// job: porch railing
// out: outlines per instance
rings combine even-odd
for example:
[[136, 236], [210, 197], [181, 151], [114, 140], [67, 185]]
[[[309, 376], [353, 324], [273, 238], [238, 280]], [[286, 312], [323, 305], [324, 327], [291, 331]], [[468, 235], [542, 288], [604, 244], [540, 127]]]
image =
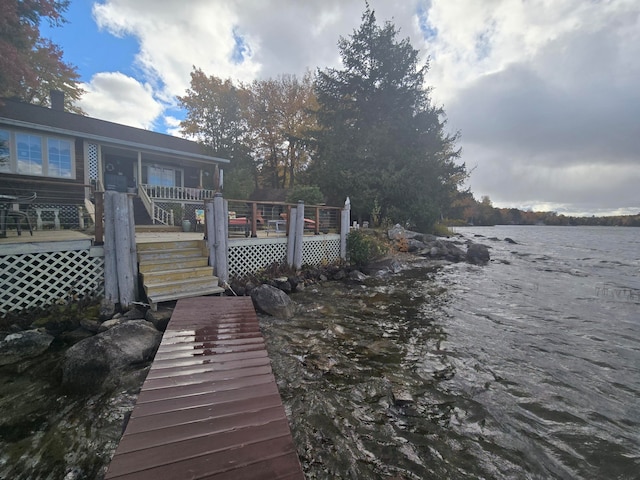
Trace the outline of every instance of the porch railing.
[[171, 186], [162, 186], [156, 185], [142, 184], [139, 186], [143, 189], [150, 199], [168, 201], [177, 201], [186, 202], [203, 203], [204, 200], [213, 198], [216, 192], [213, 190], [198, 188]]

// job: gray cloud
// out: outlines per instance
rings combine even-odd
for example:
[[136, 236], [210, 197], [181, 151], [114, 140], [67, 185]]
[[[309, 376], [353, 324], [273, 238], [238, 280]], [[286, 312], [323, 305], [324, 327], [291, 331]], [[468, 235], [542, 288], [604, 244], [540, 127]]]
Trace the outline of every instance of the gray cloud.
[[[582, 0], [527, 1], [495, 0], [489, 3], [470, 0], [369, 0], [380, 22], [391, 20], [423, 55], [431, 58], [428, 80], [434, 102], [445, 107], [449, 127], [462, 133], [463, 160], [474, 170], [469, 183], [476, 196], [489, 195], [496, 205], [547, 209], [584, 214], [640, 211], [640, 196], [636, 192], [640, 177], [640, 5], [636, 0], [589, 2]], [[339, 66], [337, 39], [350, 35], [360, 23], [365, 3], [359, 0], [332, 0], [305, 2], [286, 0], [190, 0], [186, 5], [176, 1], [134, 0], [106, 0], [94, 6], [95, 17], [105, 31], [137, 38], [141, 47], [135, 63], [142, 75], [127, 80], [134, 90], [144, 93], [132, 100], [124, 97], [118, 82], [92, 82], [92, 92], [83, 105], [89, 113], [109, 119], [117, 113], [105, 99], [124, 104], [130, 101], [135, 108], [119, 108], [132, 114], [130, 125], [142, 111], [148, 116], [139, 120], [142, 125], [159, 124], [159, 113], [189, 86], [189, 74], [194, 64], [210, 75], [246, 81]], [[242, 61], [238, 61], [237, 46], [239, 39], [246, 48]]]

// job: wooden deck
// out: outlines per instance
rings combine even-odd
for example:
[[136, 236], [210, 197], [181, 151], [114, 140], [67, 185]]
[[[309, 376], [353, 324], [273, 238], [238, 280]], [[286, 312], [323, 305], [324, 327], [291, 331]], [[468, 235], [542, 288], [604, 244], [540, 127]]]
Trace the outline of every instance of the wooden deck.
[[151, 479], [155, 480], [214, 479], [304, 479], [280, 396], [277, 388], [251, 299], [247, 297], [200, 297], [179, 300], [126, 429], [107, 472], [106, 479]]

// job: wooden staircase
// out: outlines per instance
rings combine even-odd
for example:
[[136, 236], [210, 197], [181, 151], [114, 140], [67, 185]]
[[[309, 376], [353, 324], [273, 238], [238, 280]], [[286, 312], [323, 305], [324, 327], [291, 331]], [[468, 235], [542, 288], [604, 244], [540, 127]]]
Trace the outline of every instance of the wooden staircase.
[[137, 243], [138, 263], [144, 289], [149, 303], [154, 311], [159, 303], [177, 300], [183, 298], [194, 297], [223, 293], [224, 289], [218, 286], [218, 277], [213, 275], [213, 268], [208, 265], [208, 256], [204, 240], [185, 240], [181, 241], [164, 241]]

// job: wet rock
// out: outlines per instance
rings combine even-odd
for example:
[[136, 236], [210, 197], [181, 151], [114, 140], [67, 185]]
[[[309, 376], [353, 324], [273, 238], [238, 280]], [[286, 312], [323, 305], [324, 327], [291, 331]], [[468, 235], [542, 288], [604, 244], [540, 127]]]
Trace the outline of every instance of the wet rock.
[[49, 347], [54, 338], [52, 335], [36, 330], [28, 330], [7, 335], [0, 343], [0, 365], [9, 365], [30, 358], [37, 357], [46, 351]]
[[101, 389], [115, 387], [120, 384], [124, 373], [150, 360], [159, 346], [162, 336], [149, 322], [142, 320], [133, 320], [114, 327], [107, 331], [81, 341], [69, 348], [65, 354], [62, 364], [62, 385], [70, 391], [79, 392], [95, 392]]
[[429, 248], [422, 251], [422, 256], [428, 256], [433, 259], [441, 259], [453, 262], [458, 262], [463, 260], [466, 256], [465, 252], [454, 243], [455, 242], [441, 240], [437, 239], [429, 244]]
[[261, 312], [280, 318], [287, 319], [291, 318], [295, 313], [295, 305], [285, 292], [269, 285], [264, 284], [254, 288], [251, 292], [251, 297], [255, 307]]
[[470, 243], [467, 248], [466, 258], [468, 262], [475, 264], [486, 264], [490, 259], [489, 250], [487, 246], [480, 244]]
[[396, 406], [405, 406], [414, 403], [414, 399], [410, 392], [402, 386], [398, 385], [394, 385], [391, 392], [392, 396], [393, 402]]
[[508, 237], [507, 237], [503, 240], [506, 242], [512, 244], [516, 244], [518, 243], [514, 240]]

